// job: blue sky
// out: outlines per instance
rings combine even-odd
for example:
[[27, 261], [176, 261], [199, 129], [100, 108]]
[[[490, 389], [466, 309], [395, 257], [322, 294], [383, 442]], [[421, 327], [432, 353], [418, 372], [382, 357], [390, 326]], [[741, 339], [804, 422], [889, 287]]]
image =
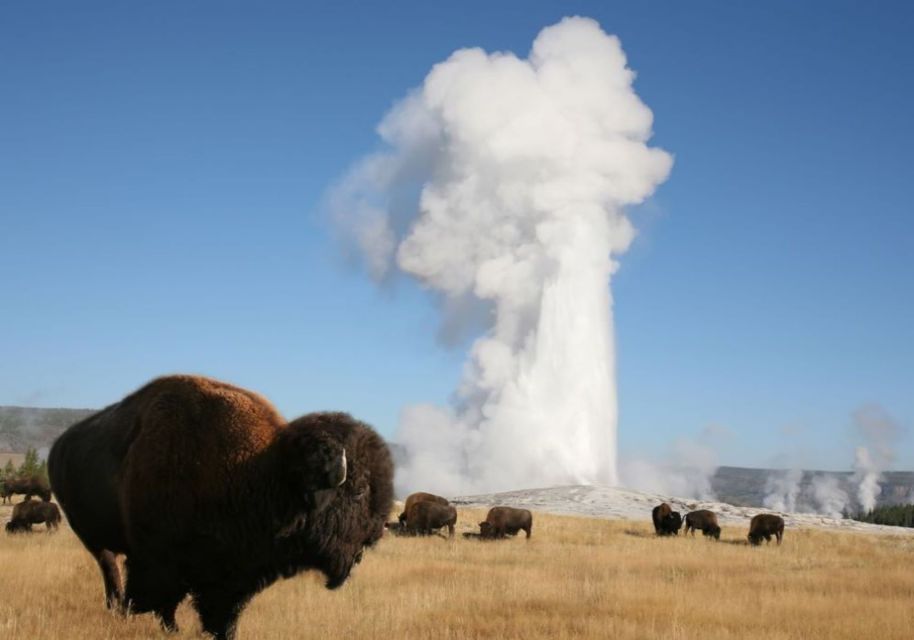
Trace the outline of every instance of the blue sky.
[[373, 129], [385, 111], [449, 52], [466, 45], [526, 54], [537, 31], [566, 15], [588, 15], [619, 37], [638, 76], [636, 90], [655, 115], [655, 143], [676, 155], [674, 170], [654, 199], [632, 214], [640, 234], [615, 280], [622, 455], [659, 454], [679, 437], [694, 438], [714, 425], [722, 463], [763, 466], [785, 460], [819, 468], [848, 468], [853, 458], [852, 411], [864, 404], [878, 403], [907, 431], [897, 443], [897, 468], [914, 468], [914, 222], [911, 203], [914, 94], [914, 5], [904, 2], [694, 2], [610, 3], [606, 2], [400, 3], [393, 9], [366, 3], [130, 2], [3, 2], [0, 9], [0, 404], [99, 407], [117, 400], [156, 374], [197, 371], [261, 390], [288, 416], [323, 408], [346, 409], [391, 435], [402, 406], [417, 402], [446, 403], [460, 376], [464, 350], [438, 344], [436, 302], [405, 280], [381, 290], [343, 259], [320, 208], [322, 194], [352, 161], [379, 144]]

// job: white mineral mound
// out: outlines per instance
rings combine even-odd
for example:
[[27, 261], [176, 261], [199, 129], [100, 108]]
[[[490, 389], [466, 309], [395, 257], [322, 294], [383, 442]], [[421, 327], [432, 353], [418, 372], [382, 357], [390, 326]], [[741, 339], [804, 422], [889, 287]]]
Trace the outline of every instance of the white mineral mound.
[[869, 524], [847, 519], [837, 519], [809, 513], [785, 513], [762, 508], [740, 507], [718, 502], [682, 498], [621, 488], [595, 485], [588, 486], [576, 485], [514, 491], [481, 495], [455, 497], [450, 500], [456, 505], [472, 507], [509, 506], [553, 514], [594, 517], [598, 518], [651, 521], [651, 509], [662, 502], [667, 502], [684, 516], [687, 512], [700, 509], [707, 509], [716, 513], [723, 526], [746, 526], [754, 515], [761, 513], [776, 513], [784, 518], [787, 527], [810, 527], [845, 531], [905, 535], [914, 535], [914, 529]]

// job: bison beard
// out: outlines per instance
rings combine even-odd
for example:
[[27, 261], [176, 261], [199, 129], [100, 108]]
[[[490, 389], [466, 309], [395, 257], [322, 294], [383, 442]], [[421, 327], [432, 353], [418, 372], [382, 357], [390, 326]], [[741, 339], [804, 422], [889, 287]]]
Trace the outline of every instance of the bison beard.
[[[239, 613], [253, 595], [276, 580], [313, 567], [325, 573], [328, 589], [343, 585], [363, 551], [382, 537], [384, 520], [392, 505], [392, 463], [386, 444], [371, 428], [343, 413], [316, 413], [286, 423], [267, 401], [255, 393], [213, 380], [188, 375], [156, 379], [130, 396], [68, 429], [53, 445], [49, 458], [50, 481], [70, 524], [102, 569], [107, 605], [138, 613], [154, 611], [168, 630], [176, 629], [174, 614], [178, 604], [190, 593], [205, 631], [219, 638], [233, 638]], [[123, 592], [115, 555], [126, 554], [127, 581]]]

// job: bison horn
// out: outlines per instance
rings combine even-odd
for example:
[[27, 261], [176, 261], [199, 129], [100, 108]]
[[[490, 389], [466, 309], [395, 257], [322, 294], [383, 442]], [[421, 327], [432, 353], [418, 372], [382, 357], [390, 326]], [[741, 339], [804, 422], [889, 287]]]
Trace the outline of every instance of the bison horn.
[[337, 481], [335, 486], [340, 486], [345, 482], [347, 475], [347, 460], [346, 453], [345, 449], [343, 449], [340, 461], [339, 470], [339, 480]]

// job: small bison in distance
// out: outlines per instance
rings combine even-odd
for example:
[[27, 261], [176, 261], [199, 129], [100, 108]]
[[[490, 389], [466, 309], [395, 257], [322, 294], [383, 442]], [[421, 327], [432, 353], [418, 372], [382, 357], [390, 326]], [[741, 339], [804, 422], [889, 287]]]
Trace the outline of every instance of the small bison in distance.
[[449, 532], [449, 537], [453, 537], [457, 518], [457, 510], [451, 505], [428, 501], [421, 501], [412, 503], [407, 512], [403, 528], [407, 534], [416, 535], [430, 535], [437, 532], [446, 525]]
[[406, 525], [407, 515], [411, 507], [418, 502], [431, 502], [443, 505], [450, 505], [449, 501], [445, 498], [432, 494], [424, 492], [417, 492], [409, 495], [405, 502], [403, 511], [399, 515], [398, 519], [401, 525]]
[[652, 511], [652, 517], [656, 535], [660, 536], [677, 535], [682, 525], [682, 518], [680, 513], [673, 511], [669, 504], [663, 503], [655, 507]]
[[[176, 630], [175, 609], [189, 593], [205, 632], [219, 639], [233, 639], [238, 616], [252, 596], [277, 580], [314, 568], [325, 574], [327, 589], [342, 586], [367, 548], [382, 537], [385, 516], [390, 512], [393, 496], [391, 455], [384, 441], [367, 425], [343, 413], [313, 413], [287, 423], [265, 398], [241, 388], [198, 376], [170, 376], [155, 380], [118, 402], [67, 429], [55, 442], [49, 455], [50, 482], [73, 530], [97, 561], [103, 575], [107, 605], [133, 613], [155, 612], [166, 630]], [[122, 592], [116, 554], [126, 554], [127, 582]]]
[[532, 532], [532, 513], [528, 510], [509, 507], [493, 507], [489, 511], [484, 522], [479, 523], [481, 538], [490, 539], [500, 539], [508, 535], [515, 535], [522, 530], [526, 532], [526, 538], [530, 539]]
[[26, 532], [32, 530], [32, 525], [44, 523], [48, 532], [57, 530], [61, 521], [61, 516], [58, 506], [52, 502], [34, 501], [30, 499], [15, 505], [10, 522], [5, 526], [8, 533]]
[[719, 540], [721, 531], [716, 514], [708, 510], [697, 510], [687, 514], [684, 521], [685, 527], [685, 533], [691, 533], [693, 537], [695, 530], [701, 530], [704, 535]]
[[754, 546], [760, 544], [763, 537], [769, 544], [773, 534], [776, 538], [777, 544], [780, 545], [782, 540], [785, 523], [782, 517], [772, 514], [758, 514], [751, 519], [748, 540], [750, 544]]
[[49, 502], [51, 498], [51, 490], [47, 481], [42, 476], [32, 475], [34, 476], [14, 477], [5, 479], [0, 485], [0, 495], [5, 503], [9, 501], [14, 494], [24, 494], [25, 500], [29, 500], [33, 496], [40, 496], [44, 502]]

